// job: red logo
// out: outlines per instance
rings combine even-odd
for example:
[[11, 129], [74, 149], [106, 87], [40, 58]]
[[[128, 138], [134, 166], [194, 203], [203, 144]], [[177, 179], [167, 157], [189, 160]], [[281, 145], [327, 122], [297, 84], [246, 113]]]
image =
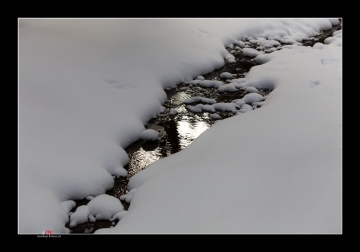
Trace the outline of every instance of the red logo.
[[43, 232], [43, 234], [48, 235], [52, 235], [52, 231], [51, 230], [47, 230]]

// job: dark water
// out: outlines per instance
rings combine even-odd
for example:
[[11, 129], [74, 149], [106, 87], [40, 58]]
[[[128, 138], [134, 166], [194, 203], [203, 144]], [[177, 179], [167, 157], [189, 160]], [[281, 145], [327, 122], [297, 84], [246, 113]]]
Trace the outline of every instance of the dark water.
[[[127, 193], [127, 185], [128, 181], [131, 177], [159, 159], [163, 158], [180, 151], [193, 142], [199, 135], [210, 127], [216, 121], [210, 117], [210, 112], [193, 113], [186, 108], [187, 104], [183, 103], [186, 99], [197, 96], [215, 99], [217, 103], [221, 102], [228, 103], [233, 100], [242, 98], [245, 94], [244, 90], [240, 89], [234, 92], [219, 92], [217, 88], [204, 88], [198, 85], [191, 85], [183, 83], [174, 88], [165, 91], [168, 98], [164, 105], [165, 111], [150, 121], [144, 126], [148, 129], [153, 129], [159, 132], [159, 140], [156, 142], [146, 142], [142, 140], [138, 140], [130, 145], [125, 149], [130, 159], [129, 164], [124, 168], [128, 170], [128, 176], [115, 179], [114, 188], [106, 192], [108, 194], [118, 198]], [[232, 54], [235, 56], [236, 62], [232, 63], [225, 62], [224, 67], [202, 76], [207, 80], [218, 80], [227, 83], [226, 80], [219, 77], [221, 73], [226, 72], [236, 74], [236, 78], [245, 77], [251, 68], [256, 65], [255, 61], [251, 58], [243, 56], [242, 50], [236, 50]], [[89, 222], [70, 228], [71, 233], [92, 233], [98, 229], [103, 228], [109, 228], [118, 222], [103, 221]], [[324, 31], [319, 35], [303, 42], [303, 46], [312, 46], [319, 41], [321, 43], [335, 31], [341, 29], [341, 25], [336, 25], [330, 30]], [[216, 113], [224, 119], [236, 115], [228, 111], [216, 111]], [[78, 206], [87, 204], [89, 201], [85, 199], [76, 201], [77, 205], [72, 211], [73, 213]], [[266, 96], [273, 90], [259, 90], [260, 95]], [[129, 204], [122, 200], [125, 210], [128, 209]], [[177, 114], [170, 114], [170, 109], [176, 109]], [[257, 48], [256, 44], [250, 44], [250, 47]], [[227, 48], [229, 52], [234, 48]], [[69, 222], [65, 227], [69, 227]]]

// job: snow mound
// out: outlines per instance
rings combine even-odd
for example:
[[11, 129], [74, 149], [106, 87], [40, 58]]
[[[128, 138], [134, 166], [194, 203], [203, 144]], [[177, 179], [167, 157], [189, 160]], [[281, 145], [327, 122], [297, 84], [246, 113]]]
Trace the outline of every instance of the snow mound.
[[260, 54], [261, 54], [263, 53], [257, 50], [252, 48], [244, 48], [243, 51], [243, 55], [247, 57], [255, 57], [259, 55]]
[[151, 129], [148, 129], [144, 130], [141, 134], [141, 139], [145, 141], [156, 141], [158, 138], [158, 132], [155, 130]]
[[247, 93], [258, 93], [258, 89], [254, 87], [247, 87], [245, 91]]
[[208, 98], [197, 96], [190, 98], [185, 100], [183, 103], [187, 104], [199, 102], [203, 103], [212, 104], [216, 103], [216, 100], [214, 99]]
[[237, 105], [242, 106], [247, 103], [242, 99], [235, 99], [237, 100], [233, 100], [232, 103], [236, 103]]
[[239, 78], [235, 79], [232, 79], [231, 82], [235, 83], [239, 83], [240, 84], [246, 82], [246, 78]]
[[218, 87], [222, 85], [222, 82], [217, 80], [202, 80], [204, 81], [200, 81], [199, 84], [200, 86], [205, 87]]
[[68, 214], [71, 210], [71, 209], [75, 207], [76, 205], [75, 201], [71, 200], [66, 200], [68, 201], [61, 202], [61, 205]]
[[88, 206], [89, 213], [94, 216], [98, 220], [108, 220], [112, 217], [117, 213], [124, 210], [124, 208], [119, 199], [115, 197], [105, 194], [103, 194], [96, 197], [91, 201], [89, 202], [87, 206]]
[[257, 93], [248, 93], [250, 94], [246, 94], [243, 98], [243, 101], [244, 99], [245, 103], [250, 104], [255, 102], [259, 102], [264, 100], [264, 97], [261, 95]]
[[239, 40], [239, 42], [238, 40], [236, 44], [240, 47], [243, 48], [245, 47], [245, 43], [243, 41]]
[[109, 167], [106, 169], [110, 172], [109, 173], [115, 177], [126, 177], [127, 175], [127, 170], [124, 168], [119, 166], [117, 167], [113, 166], [115, 167]]
[[186, 106], [187, 109], [192, 112], [197, 113], [201, 113], [203, 111], [203, 107], [206, 106], [212, 106], [210, 105], [197, 104], [196, 106], [192, 106], [190, 105]]
[[228, 72], [224, 72], [220, 74], [220, 78], [231, 79], [237, 76], [235, 75], [237, 74], [232, 74]]
[[192, 80], [185, 83], [187, 84], [191, 85], [190, 86], [199, 84], [202, 80], [200, 79], [194, 79], [196, 80]]
[[84, 206], [79, 206], [74, 213], [71, 214], [70, 219], [70, 227], [73, 227], [79, 224], [80, 224], [84, 223], [88, 221], [88, 217], [90, 213], [87, 205], [82, 205]]
[[178, 112], [176, 109], [172, 108], [171, 107], [169, 114], [172, 115], [176, 115]]
[[131, 190], [125, 195], [121, 195], [120, 198], [120, 200], [124, 200], [128, 203], [130, 202], [133, 196], [133, 195], [135, 192], [137, 188], [135, 188]]
[[334, 32], [332, 37], [329, 37], [324, 40], [324, 44], [329, 44], [334, 45], [339, 47], [342, 46], [342, 30], [339, 30]]
[[253, 107], [252, 106], [248, 104], [244, 104], [241, 108], [237, 113], [238, 114], [240, 114], [248, 112], [253, 110]]
[[230, 84], [225, 84], [219, 87], [218, 86], [218, 91], [221, 92], [236, 92], [237, 90], [237, 88], [236, 88], [234, 83], [228, 83]]
[[217, 103], [213, 105], [212, 105], [215, 109], [216, 110], [226, 111], [230, 111], [234, 113], [236, 113], [238, 108], [239, 110], [240, 108], [240, 106], [234, 103]]
[[215, 120], [223, 119], [222, 118], [219, 114], [213, 113], [215, 114], [210, 114], [210, 117]]
[[235, 63], [236, 61], [235, 57], [231, 54], [228, 54], [225, 59], [229, 62], [227, 63]]
[[120, 212], [119, 212], [115, 214], [112, 218], [108, 219], [111, 221], [119, 220], [127, 214], [127, 211], [125, 210]]
[[159, 112], [157, 113], [164, 113], [166, 110], [167, 109], [163, 106], [162, 105], [159, 109]]
[[281, 45], [278, 41], [274, 40], [265, 40], [261, 42], [261, 46], [266, 49], [267, 49], [271, 48], [275, 46], [279, 46]]

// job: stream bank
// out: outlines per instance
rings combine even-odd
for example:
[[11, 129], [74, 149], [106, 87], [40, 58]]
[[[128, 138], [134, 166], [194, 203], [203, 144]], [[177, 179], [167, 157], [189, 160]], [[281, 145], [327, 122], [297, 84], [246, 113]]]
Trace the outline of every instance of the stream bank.
[[[150, 121], [145, 127], [148, 129], [154, 129], [158, 131], [160, 138], [158, 142], [150, 143], [140, 140], [132, 144], [125, 149], [130, 157], [130, 163], [125, 167], [128, 171], [128, 178], [116, 178], [114, 188], [106, 193], [118, 198], [128, 192], [126, 186], [129, 178], [145, 168], [150, 164], [155, 161], [168, 156], [181, 150], [191, 143], [195, 138], [212, 125], [215, 121], [209, 112], [196, 112], [189, 110], [184, 101], [190, 98], [200, 96], [210, 99], [215, 99], [217, 103], [229, 103], [236, 99], [241, 99], [245, 94], [244, 89], [239, 89], [234, 92], [218, 92], [218, 89], [213, 87], [201, 87], [187, 83], [182, 83], [176, 87], [167, 91], [168, 99], [164, 106], [165, 110], [156, 118]], [[236, 60], [235, 64], [227, 62], [224, 67], [213, 72], [203, 76], [205, 80], [217, 80], [222, 81], [225, 85], [225, 79], [220, 78], [220, 73], [227, 72], [236, 74], [236, 78], [245, 77], [250, 68], [256, 65], [252, 59], [244, 57], [241, 50], [236, 50], [233, 54]], [[102, 221], [89, 222], [82, 224], [70, 229], [74, 233], [93, 233], [96, 229], [110, 227], [116, 224], [116, 222]], [[223, 120], [237, 113], [229, 111], [215, 111]], [[319, 41], [317, 37], [306, 41], [304, 41], [304, 45], [310, 46]], [[265, 96], [272, 90], [259, 90], [259, 93]], [[88, 200], [77, 201], [77, 207], [81, 204], [87, 204]], [[170, 113], [171, 109], [176, 109], [177, 113], [175, 114]], [[127, 210], [128, 204], [122, 200], [122, 203]], [[228, 48], [229, 52], [233, 50], [233, 48]], [[256, 45], [251, 45], [252, 48], [256, 48]], [[199, 104], [195, 102], [189, 105]]]

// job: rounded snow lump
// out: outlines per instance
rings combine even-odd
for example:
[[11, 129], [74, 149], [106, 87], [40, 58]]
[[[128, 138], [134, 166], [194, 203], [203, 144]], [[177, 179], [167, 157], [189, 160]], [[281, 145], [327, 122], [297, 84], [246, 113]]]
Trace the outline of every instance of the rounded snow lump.
[[156, 130], [150, 129], [146, 129], [148, 130], [144, 130], [141, 134], [141, 139], [145, 141], [156, 141], [158, 138], [158, 132]]
[[264, 97], [261, 95], [257, 93], [249, 93], [245, 95], [242, 99], [248, 104], [254, 103], [255, 102], [259, 102], [264, 100]]
[[245, 91], [247, 93], [258, 93], [258, 92], [257, 88], [253, 87], [247, 87]]
[[103, 195], [99, 195], [89, 202], [87, 206], [90, 214], [94, 216], [97, 220], [108, 220], [112, 217], [117, 213], [124, 210], [124, 208], [122, 204], [118, 198], [105, 194], [101, 194]]
[[233, 74], [232, 74], [228, 72], [224, 72], [220, 74], [220, 78], [230, 78], [230, 79], [234, 77]]

